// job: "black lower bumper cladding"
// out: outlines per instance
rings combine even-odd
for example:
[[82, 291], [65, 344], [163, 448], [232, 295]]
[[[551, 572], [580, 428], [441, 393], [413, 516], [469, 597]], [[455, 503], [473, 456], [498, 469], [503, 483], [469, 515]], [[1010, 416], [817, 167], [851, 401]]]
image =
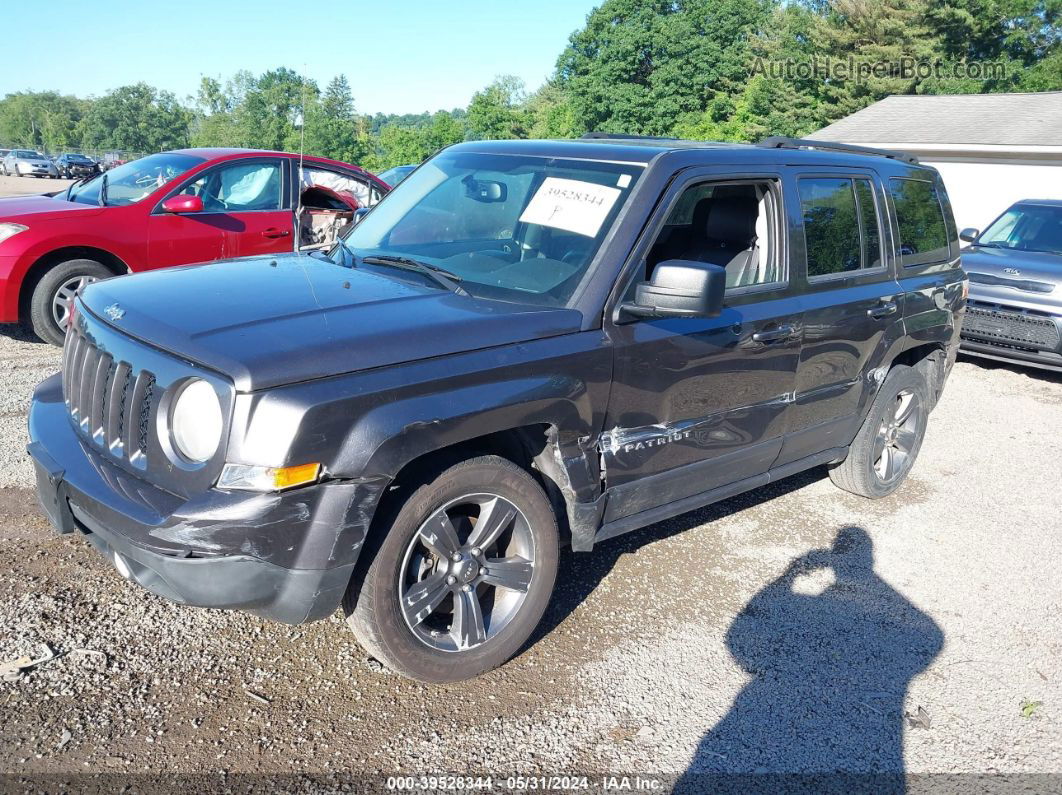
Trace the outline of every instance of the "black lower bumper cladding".
[[162, 490], [116, 466], [85, 445], [71, 427], [59, 389], [57, 377], [39, 386], [30, 411], [30, 454], [35, 466], [39, 501], [51, 524], [61, 533], [79, 532], [126, 578], [163, 597], [186, 605], [243, 610], [286, 623], [301, 623], [327, 617], [340, 605], [367, 531], [363, 519], [370, 515], [380, 489], [371, 484], [336, 481], [276, 494], [213, 491], [193, 501]]

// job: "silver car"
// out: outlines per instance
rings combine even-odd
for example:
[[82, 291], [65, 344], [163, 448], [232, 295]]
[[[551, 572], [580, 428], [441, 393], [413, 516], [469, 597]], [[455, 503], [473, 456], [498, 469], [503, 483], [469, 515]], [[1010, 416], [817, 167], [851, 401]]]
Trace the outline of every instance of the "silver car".
[[1023, 200], [1010, 207], [983, 232], [971, 228], [962, 230], [960, 237], [972, 245], [962, 251], [962, 263], [969, 276], [970, 284], [969, 298], [962, 328], [961, 349], [969, 354], [1062, 372], [1062, 200]]
[[44, 155], [32, 150], [22, 149], [14, 149], [9, 152], [0, 163], [0, 170], [6, 176], [28, 176], [58, 178], [58, 171], [54, 163]]

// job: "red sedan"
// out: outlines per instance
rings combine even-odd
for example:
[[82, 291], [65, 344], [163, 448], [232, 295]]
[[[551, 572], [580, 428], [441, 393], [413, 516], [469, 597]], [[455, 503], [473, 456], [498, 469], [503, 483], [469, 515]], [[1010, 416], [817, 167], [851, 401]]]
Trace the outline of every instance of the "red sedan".
[[341, 162], [286, 153], [232, 149], [189, 149], [152, 155], [115, 168], [52, 195], [0, 198], [0, 323], [27, 322], [42, 339], [57, 344], [62, 343], [70, 297], [85, 283], [124, 273], [186, 264], [328, 246], [357, 209], [374, 205], [390, 187], [362, 168]]

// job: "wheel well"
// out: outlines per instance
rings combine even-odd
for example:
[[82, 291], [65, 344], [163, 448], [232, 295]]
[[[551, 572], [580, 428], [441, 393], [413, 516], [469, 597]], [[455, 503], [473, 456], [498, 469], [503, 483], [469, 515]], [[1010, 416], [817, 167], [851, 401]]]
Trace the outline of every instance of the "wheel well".
[[54, 250], [38, 258], [29, 269], [22, 281], [19, 296], [19, 319], [27, 319], [29, 303], [35, 288], [45, 273], [57, 264], [74, 259], [91, 259], [99, 262], [117, 276], [130, 272], [128, 266], [119, 258], [106, 250], [85, 246], [74, 246]]
[[423, 454], [406, 463], [392, 479], [376, 512], [377, 516], [389, 514], [387, 510], [382, 510], [384, 501], [404, 499], [410, 491], [418, 487], [430, 473], [470, 458], [486, 455], [496, 455], [513, 462], [531, 474], [544, 489], [554, 508], [563, 542], [567, 541], [569, 534], [565, 499], [561, 487], [550, 473], [556, 471], [551, 449], [553, 426], [545, 423], [513, 428], [472, 438]]
[[946, 361], [946, 353], [942, 345], [932, 343], [928, 343], [905, 350], [894, 359], [892, 364], [903, 364], [921, 371], [926, 379], [931, 405], [935, 405], [939, 397], [944, 380]]

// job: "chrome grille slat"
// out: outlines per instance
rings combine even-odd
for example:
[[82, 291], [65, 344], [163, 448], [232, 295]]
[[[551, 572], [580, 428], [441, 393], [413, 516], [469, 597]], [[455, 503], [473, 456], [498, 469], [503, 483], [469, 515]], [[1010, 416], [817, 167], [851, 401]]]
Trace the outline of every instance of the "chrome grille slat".
[[121, 362], [116, 365], [110, 384], [105, 421], [104, 443], [117, 456], [123, 456], [124, 447], [122, 436], [122, 423], [126, 409], [124, 403], [128, 395], [128, 382], [130, 377], [131, 369], [128, 364]]
[[141, 469], [146, 467], [150, 433], [150, 421], [158, 391], [154, 374], [146, 370], [135, 371], [128, 362], [118, 361], [109, 353], [100, 350], [90, 337], [76, 331], [71, 331], [64, 347], [63, 376], [64, 394], [73, 423], [97, 446]]
[[78, 412], [79, 423], [84, 430], [88, 430], [89, 414], [91, 407], [92, 390], [94, 383], [95, 368], [98, 357], [98, 352], [94, 345], [85, 345], [85, 352], [81, 360], [81, 366], [77, 372]]
[[154, 376], [143, 369], [137, 374], [126, 409], [123, 433], [123, 443], [129, 462], [141, 468], [146, 465], [145, 450], [141, 445], [143, 418], [144, 412], [150, 412], [150, 404], [146, 405], [154, 386]]
[[103, 353], [99, 356], [94, 373], [88, 431], [96, 442], [102, 444], [103, 440], [103, 425], [106, 406], [107, 388], [113, 366], [113, 359], [109, 354]]
[[72, 354], [69, 368], [67, 401], [72, 416], [76, 423], [80, 421], [79, 401], [80, 389], [80, 383], [79, 378], [87, 345], [83, 338], [78, 336], [75, 349]]

